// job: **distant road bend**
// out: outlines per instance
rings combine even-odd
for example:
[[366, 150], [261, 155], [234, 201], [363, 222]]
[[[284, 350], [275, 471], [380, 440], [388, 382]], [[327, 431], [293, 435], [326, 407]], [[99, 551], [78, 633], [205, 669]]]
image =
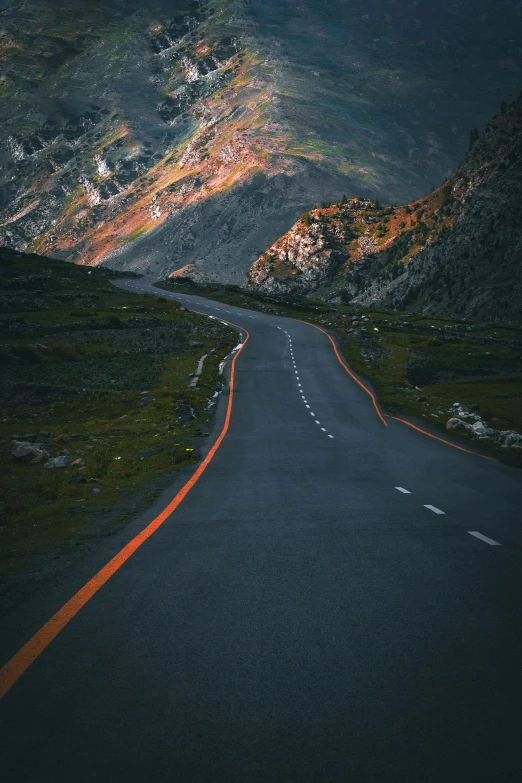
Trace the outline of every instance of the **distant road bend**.
[[[169, 493], [143, 517], [100, 545], [75, 579], [42, 592], [7, 622], [1, 645], [5, 696], [0, 703], [3, 783], [175, 781], [182, 783], [367, 783], [455, 783], [485, 781], [519, 783], [522, 634], [522, 475], [500, 463], [466, 452], [381, 415], [369, 395], [343, 367], [326, 333], [306, 323], [236, 308], [202, 298], [163, 292], [189, 308], [231, 322], [250, 334], [234, 365], [233, 392], [220, 397], [211, 449], [196, 479], [178, 476]], [[121, 281], [128, 290], [150, 291], [148, 280]]]

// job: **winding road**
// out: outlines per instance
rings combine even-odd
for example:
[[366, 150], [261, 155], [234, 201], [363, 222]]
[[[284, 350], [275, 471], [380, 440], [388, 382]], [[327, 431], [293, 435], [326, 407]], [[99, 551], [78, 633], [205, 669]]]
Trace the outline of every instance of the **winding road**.
[[[337, 356], [327, 334], [306, 323], [248, 311], [204, 299], [163, 292], [187, 307], [238, 325], [244, 336], [225, 395], [220, 396], [205, 463], [196, 477], [187, 472], [140, 518], [93, 550], [73, 577], [42, 591], [5, 622], [1, 645], [5, 696], [0, 703], [0, 777], [4, 783], [142, 783], [280, 783], [453, 783], [487, 781], [518, 783], [522, 778], [520, 749], [522, 694], [522, 475], [498, 462], [454, 448], [426, 425], [426, 435], [383, 414]], [[121, 282], [128, 290], [149, 291], [147, 280]]]

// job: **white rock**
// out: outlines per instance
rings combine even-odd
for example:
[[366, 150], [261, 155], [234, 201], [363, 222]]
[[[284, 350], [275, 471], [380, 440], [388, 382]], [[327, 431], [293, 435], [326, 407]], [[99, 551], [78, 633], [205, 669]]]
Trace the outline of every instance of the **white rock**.
[[480, 436], [490, 436], [495, 434], [495, 430], [487, 427], [483, 422], [477, 421], [472, 427], [473, 434]]
[[455, 417], [451, 417], [446, 424], [446, 429], [449, 431], [470, 431], [472, 426], [464, 422], [459, 418]]
[[63, 455], [48, 460], [43, 467], [50, 469], [57, 468], [64, 468], [72, 462], [71, 457]]

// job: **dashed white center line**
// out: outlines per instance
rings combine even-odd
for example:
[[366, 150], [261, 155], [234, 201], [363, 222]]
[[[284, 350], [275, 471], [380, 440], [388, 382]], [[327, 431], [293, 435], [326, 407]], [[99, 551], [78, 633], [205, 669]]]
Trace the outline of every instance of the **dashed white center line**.
[[306, 406], [309, 410], [310, 409], [310, 405], [306, 404]]
[[402, 493], [407, 494], [411, 494], [411, 492], [406, 489], [402, 487], [395, 487], [395, 489]]
[[480, 533], [476, 531], [468, 531], [469, 534], [477, 538], [490, 545], [495, 546], [501, 546], [501, 544], [492, 539], [487, 537]]
[[320, 421], [316, 420], [315, 419], [315, 423], [319, 425], [320, 425]]
[[330, 434], [327, 436], [332, 439], [335, 437]]
[[430, 510], [436, 514], [441, 515], [445, 515], [445, 512], [432, 505], [428, 504], [424, 504], [424, 508], [425, 507]]
[[298, 387], [301, 387], [302, 386], [299, 382], [298, 385]]
[[314, 417], [315, 417], [315, 413], [311, 412], [310, 411], [310, 415]]
[[326, 432], [326, 429], [322, 427], [321, 426], [321, 430], [324, 432]]

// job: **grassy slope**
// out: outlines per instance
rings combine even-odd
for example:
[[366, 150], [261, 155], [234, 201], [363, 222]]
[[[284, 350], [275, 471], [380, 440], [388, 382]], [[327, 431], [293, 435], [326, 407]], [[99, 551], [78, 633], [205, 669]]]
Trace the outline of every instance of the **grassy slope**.
[[[94, 270], [0, 250], [0, 301], [2, 306], [0, 360], [3, 368], [0, 389], [0, 491], [2, 495], [0, 531], [0, 569], [8, 576], [40, 565], [54, 553], [71, 552], [87, 540], [110, 530], [130, 517], [155, 496], [175, 470], [198, 460], [197, 441], [193, 440], [199, 429], [205, 430], [213, 409], [206, 407], [219, 385], [218, 365], [238, 341], [236, 332], [216, 321], [183, 311], [179, 305], [157, 296], [140, 296], [116, 288], [109, 282], [116, 274], [102, 268]], [[24, 464], [11, 460], [12, 436], [43, 432], [38, 439], [53, 458], [67, 449], [72, 459], [83, 458], [86, 468], [45, 469], [42, 464]], [[196, 388], [189, 390], [190, 374], [195, 371], [200, 356], [210, 352]], [[81, 477], [86, 483], [70, 483], [71, 479]]]
[[[273, 299], [256, 297], [231, 288], [199, 287], [188, 281], [170, 279], [163, 287], [203, 295], [230, 304], [303, 319], [324, 327], [336, 336], [349, 363], [354, 370], [370, 380], [384, 409], [391, 414], [418, 416], [446, 433], [445, 425], [450, 416], [448, 410], [455, 401], [467, 406], [478, 405], [481, 417], [497, 430], [512, 429], [522, 433], [522, 327], [422, 318], [408, 320], [406, 315], [387, 312], [374, 312], [353, 307], [301, 300], [293, 305], [288, 299], [286, 305]], [[504, 449], [488, 441], [488, 445], [502, 460], [522, 467], [522, 457], [517, 449]], [[475, 437], [466, 434], [456, 436], [476, 445], [480, 442]]]

